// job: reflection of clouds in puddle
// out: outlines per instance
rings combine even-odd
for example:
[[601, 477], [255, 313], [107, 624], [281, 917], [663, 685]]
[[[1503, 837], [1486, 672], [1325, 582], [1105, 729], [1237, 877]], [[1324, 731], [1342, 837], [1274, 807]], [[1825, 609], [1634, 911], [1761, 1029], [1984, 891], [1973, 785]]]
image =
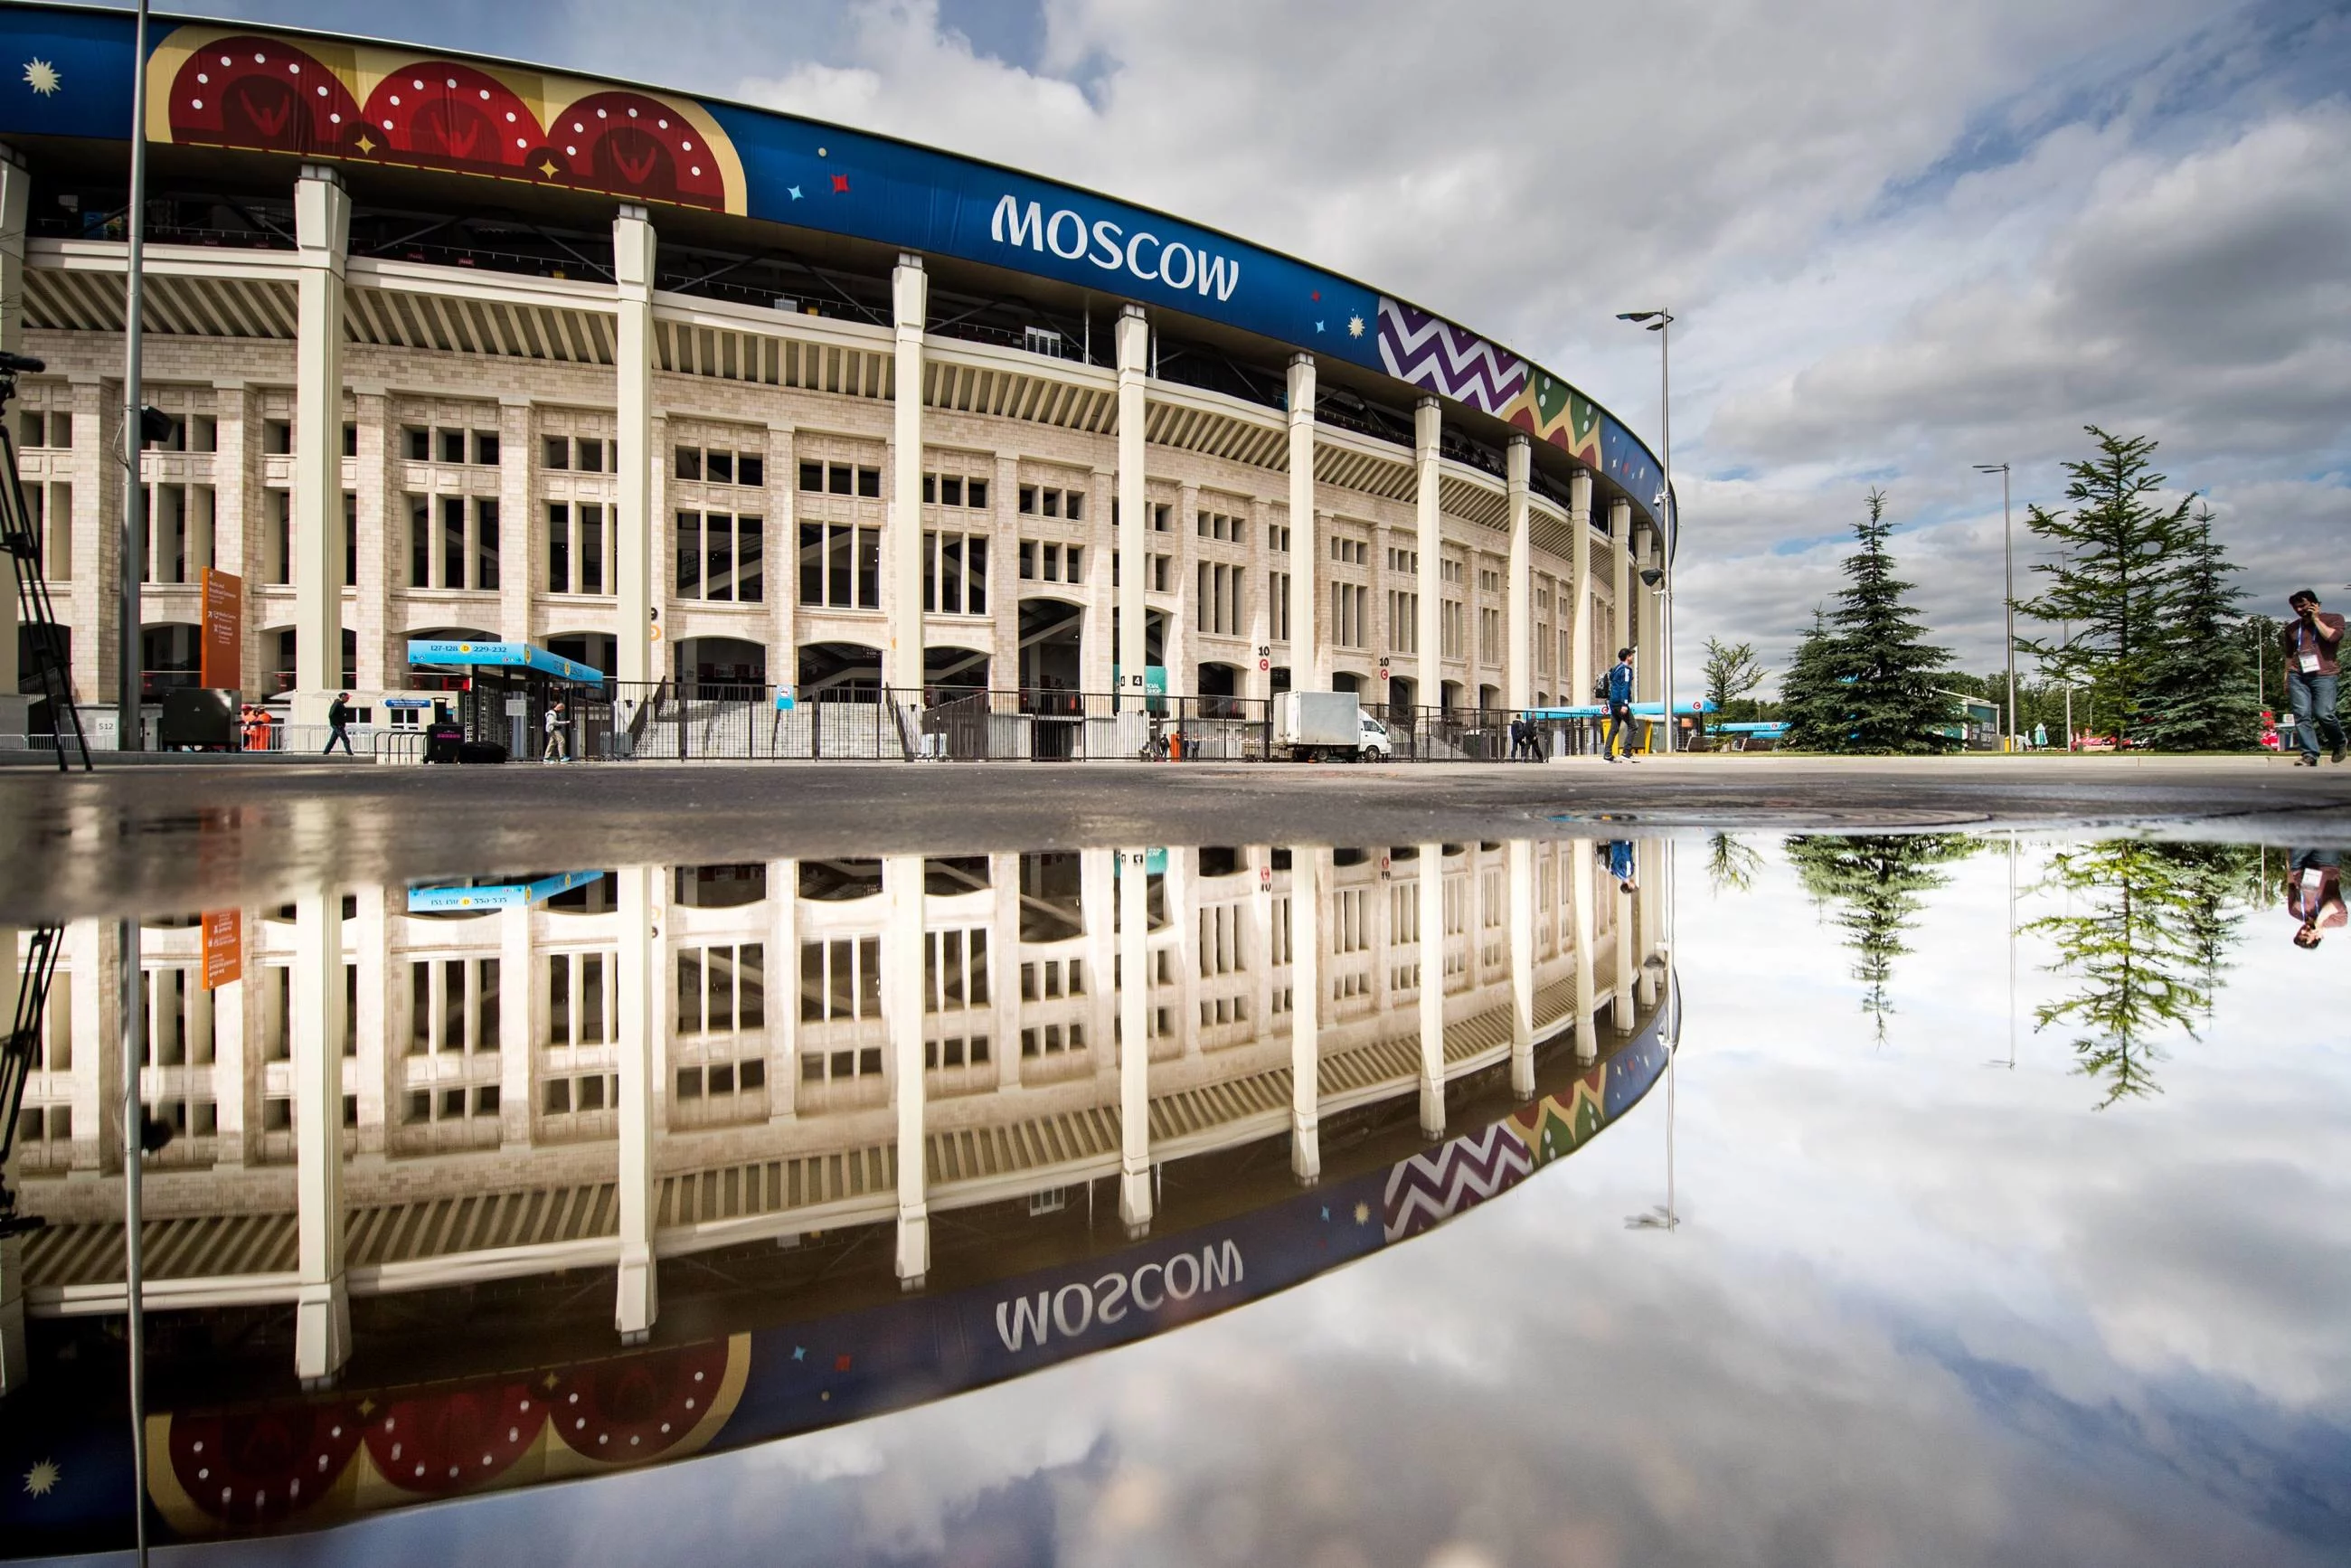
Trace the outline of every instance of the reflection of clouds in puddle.
[[[1227, 1316], [1008, 1384], [839, 1429], [661, 1470], [360, 1522], [331, 1537], [340, 1560], [506, 1562], [524, 1531], [552, 1559], [742, 1563], [996, 1563], [1627, 1565], [1667, 1562], [2157, 1564], [2339, 1562], [2351, 1537], [2351, 1342], [2340, 1330], [2351, 1269], [2351, 1051], [2304, 1026], [2346, 1014], [2351, 983], [2339, 964], [2293, 950], [2274, 908], [2253, 912], [2199, 1040], [2179, 1040], [2162, 1069], [2164, 1092], [2100, 1112], [2064, 1037], [2032, 1031], [2032, 1013], [2069, 984], [2032, 936], [2017, 949], [2017, 1068], [1985, 1066], [2008, 1052], [2008, 871], [2004, 845], [1940, 866], [1888, 975], [1883, 1045], [1839, 927], [1820, 915], [1772, 838], [1746, 893], [1709, 894], [1685, 843], [1676, 949], [1687, 1009], [1675, 1134], [1683, 1228], [1669, 1237], [1621, 1225], [1664, 1197], [1665, 1102], [1657, 1095], [1577, 1155], [1429, 1235]], [[2064, 908], [2040, 844], [2020, 855], [2021, 921]], [[238, 1550], [291, 1563], [287, 1542]]]

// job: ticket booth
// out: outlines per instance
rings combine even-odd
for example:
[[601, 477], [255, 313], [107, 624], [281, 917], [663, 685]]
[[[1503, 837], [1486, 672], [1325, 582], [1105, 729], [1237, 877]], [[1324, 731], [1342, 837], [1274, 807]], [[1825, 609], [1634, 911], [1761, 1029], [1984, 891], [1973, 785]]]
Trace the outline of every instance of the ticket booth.
[[462, 676], [449, 718], [427, 728], [427, 761], [501, 761], [540, 755], [545, 746], [545, 716], [553, 703], [564, 703], [564, 755], [574, 759], [581, 755], [589, 713], [604, 709], [603, 673], [532, 644], [521, 643], [411, 640], [407, 650], [412, 666], [448, 670]]

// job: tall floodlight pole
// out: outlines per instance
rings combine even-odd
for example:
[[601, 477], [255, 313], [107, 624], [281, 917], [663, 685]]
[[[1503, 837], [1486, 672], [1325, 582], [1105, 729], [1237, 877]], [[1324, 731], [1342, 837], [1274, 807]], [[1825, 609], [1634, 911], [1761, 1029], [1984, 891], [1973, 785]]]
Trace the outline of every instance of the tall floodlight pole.
[[[138, 500], [141, 454], [142, 253], [146, 166], [145, 110], [148, 60], [148, 0], [140, 0], [137, 16], [132, 99], [131, 156], [127, 227], [126, 340], [121, 441], [127, 474], [121, 531], [120, 602], [118, 750], [141, 750], [141, 721], [142, 651], [140, 580], [142, 556]], [[119, 923], [120, 1040], [123, 1071], [121, 1138], [124, 1184], [127, 1375], [130, 1397], [137, 1562], [143, 1567], [148, 1559], [146, 1509], [148, 1459], [143, 1406], [143, 1261], [141, 1165], [144, 1156], [143, 1073], [146, 1053], [146, 1001], [141, 972], [141, 927], [135, 915]]]
[[123, 391], [122, 457], [127, 471], [120, 549], [118, 750], [141, 750], [141, 721], [142, 647], [140, 574], [143, 560], [139, 499], [142, 378], [143, 232], [147, 158], [144, 124], [147, 59], [148, 0], [139, 0], [135, 49], [129, 203], [125, 215], [127, 240], [125, 366]]
[[1673, 488], [1670, 431], [1670, 326], [1676, 319], [1668, 309], [1663, 308], [1619, 313], [1616, 319], [1645, 325], [1645, 329], [1660, 334], [1661, 365], [1661, 435], [1663, 489], [1657, 504], [1659, 525], [1665, 539], [1660, 634], [1663, 638], [1663, 704], [1667, 753], [1676, 751], [1677, 721], [1674, 707], [1675, 674], [1673, 624], [1672, 564], [1677, 545], [1677, 508]]
[[2008, 463], [1974, 465], [1980, 473], [1998, 473], [2002, 478], [2003, 502], [2005, 590], [2004, 596], [2004, 628], [2007, 654], [2007, 737], [2002, 749], [2012, 753], [2016, 748], [2017, 727], [2016, 706], [2015, 641], [2013, 624], [2014, 599], [2012, 514], [2011, 507], [2011, 470]]

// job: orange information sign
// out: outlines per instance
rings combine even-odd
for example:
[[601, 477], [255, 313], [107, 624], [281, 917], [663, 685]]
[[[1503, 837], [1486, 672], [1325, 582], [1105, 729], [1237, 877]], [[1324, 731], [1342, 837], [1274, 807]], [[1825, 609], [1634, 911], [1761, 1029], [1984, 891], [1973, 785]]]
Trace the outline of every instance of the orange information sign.
[[241, 577], [206, 567], [202, 572], [202, 633], [200, 646], [200, 685], [206, 689], [243, 689], [241, 657], [244, 612]]
[[232, 910], [204, 912], [202, 917], [203, 954], [202, 989], [215, 990], [242, 978], [242, 946], [241, 911]]

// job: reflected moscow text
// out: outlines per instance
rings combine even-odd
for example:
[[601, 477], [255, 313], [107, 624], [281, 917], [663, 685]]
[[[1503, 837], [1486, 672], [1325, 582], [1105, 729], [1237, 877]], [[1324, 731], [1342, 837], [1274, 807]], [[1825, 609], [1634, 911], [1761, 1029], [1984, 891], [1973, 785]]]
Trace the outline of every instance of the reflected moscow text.
[[[404, 1505], [730, 1448], [895, 1408], [1160, 1333], [1413, 1238], [1586, 1145], [1659, 1079], [1674, 1036], [1659, 845], [1561, 840], [1351, 848], [1242, 846], [590, 870], [331, 894], [240, 913], [236, 980], [206, 988], [207, 921], [152, 920], [142, 941], [148, 1113], [171, 1137], [145, 1164], [151, 1521], [166, 1540], [271, 1533]], [[131, 1477], [110, 1331], [123, 1308], [119, 1129], [110, 925], [69, 926], [20, 1122], [16, 1186], [42, 1225], [10, 1257], [32, 1318], [30, 1374], [7, 1403], [76, 1448], [68, 1490], [0, 1501], [11, 1552], [106, 1545], [126, 1539]]]

